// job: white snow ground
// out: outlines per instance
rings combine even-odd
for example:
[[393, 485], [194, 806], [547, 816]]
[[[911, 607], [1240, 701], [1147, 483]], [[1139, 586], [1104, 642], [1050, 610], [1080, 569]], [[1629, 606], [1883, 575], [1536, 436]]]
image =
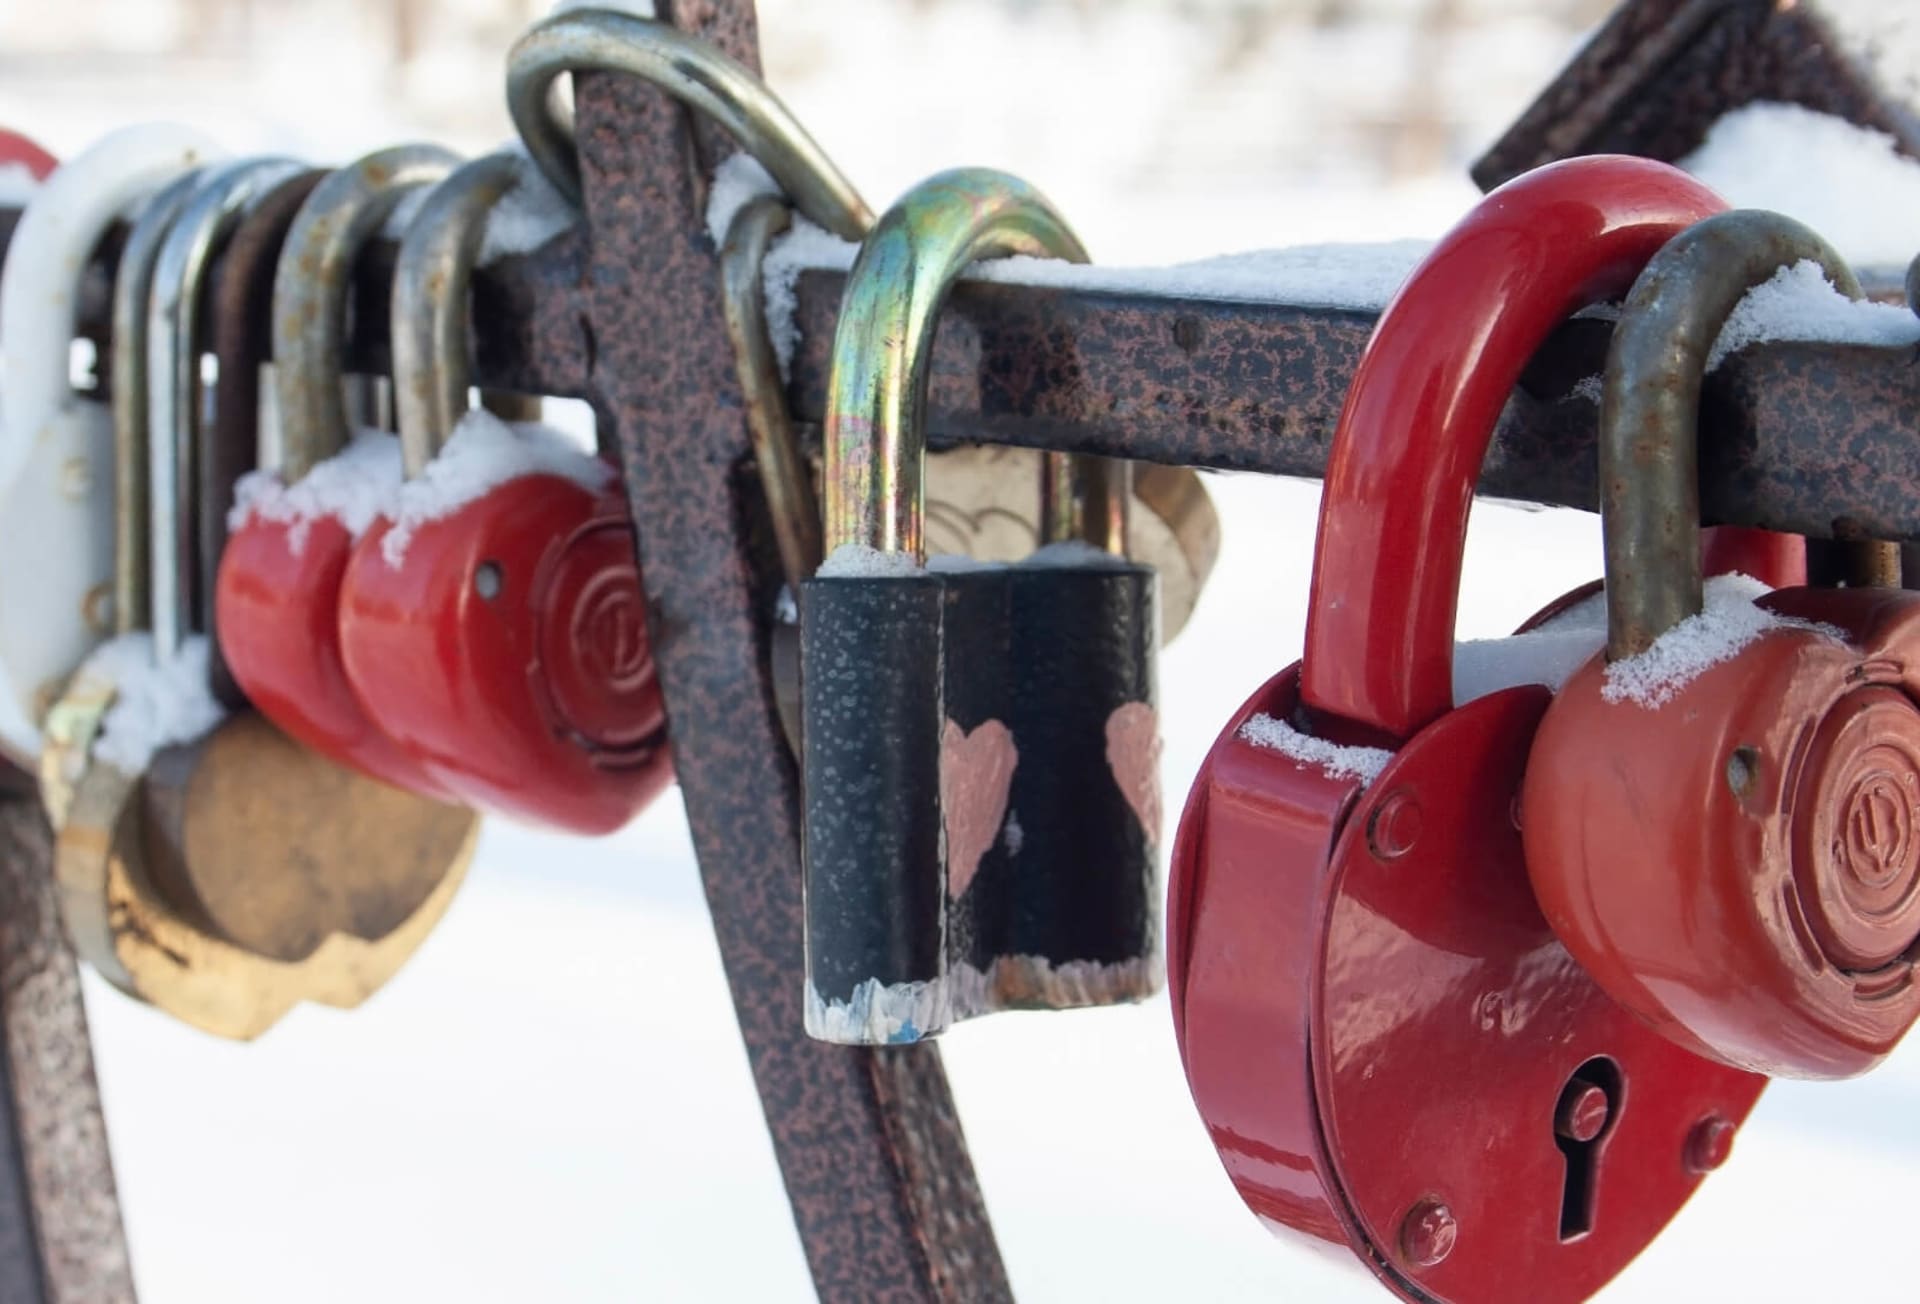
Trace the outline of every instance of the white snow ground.
[[[468, 887], [410, 968], [360, 1012], [301, 1010], [254, 1046], [232, 1047], [176, 1026], [89, 980], [97, 1052], [137, 1272], [147, 1304], [806, 1300], [810, 1290], [733, 1024], [677, 800], [670, 798], [624, 833], [592, 843], [489, 824]], [[1248, 35], [1207, 6], [1125, 6], [762, 0], [763, 33], [773, 82], [877, 204], [940, 166], [985, 162], [1030, 176], [1071, 216], [1100, 260], [1162, 263], [1275, 244], [1435, 235], [1473, 197], [1462, 164], [1552, 74], [1574, 38], [1523, 4], [1475, 4], [1507, 15], [1455, 44], [1437, 70], [1421, 66], [1405, 37], [1408, 7], [1325, 31]], [[1027, 1301], [1369, 1301], [1384, 1298], [1367, 1278], [1263, 1232], [1231, 1193], [1187, 1100], [1163, 1000], [1127, 1010], [991, 1017], [943, 1039], [959, 1103], [1018, 1293]], [[497, 79], [510, 27], [476, 35], [439, 29], [401, 88], [355, 45], [370, 29], [341, 2], [272, 7], [256, 57], [156, 58], [171, 28], [160, 0], [101, 0], [96, 6], [9, 7], [0, 44], [0, 116], [68, 152], [114, 123], [161, 115], [203, 124], [236, 148], [292, 148], [334, 159], [421, 135], [481, 150], [507, 135]], [[1920, 1168], [1920, 1045], [1858, 1084], [1773, 1087], [1723, 1170], [1606, 1299], [1801, 1301], [1904, 1290], [1909, 1194]], [[1162, 667], [1166, 800], [1174, 810], [1226, 714], [1299, 650], [1317, 485], [1215, 476], [1228, 543], [1212, 588]], [[1497, 636], [1599, 566], [1594, 517], [1482, 505], [1471, 537], [1460, 636]], [[1445, 112], [1450, 162], [1384, 186], [1369, 134], [1401, 112], [1422, 80]], [[84, 40], [120, 50], [110, 61], [31, 52]], [[445, 12], [479, 14], [484, 0], [443, 0]]]

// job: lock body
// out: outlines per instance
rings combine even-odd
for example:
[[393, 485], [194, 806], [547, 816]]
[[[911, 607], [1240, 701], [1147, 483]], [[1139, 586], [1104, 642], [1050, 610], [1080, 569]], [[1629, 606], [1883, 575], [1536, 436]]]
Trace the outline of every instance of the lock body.
[[454, 800], [454, 794], [367, 715], [347, 678], [341, 651], [338, 618], [341, 585], [355, 543], [344, 523], [326, 516], [294, 525], [254, 517], [232, 533], [220, 564], [215, 611], [225, 663], [247, 699], [296, 740], [388, 784], [436, 800]]
[[361, 707], [415, 763], [462, 800], [525, 820], [592, 835], [616, 830], [667, 787], [673, 779], [664, 705], [653, 667], [631, 524], [618, 491], [597, 494], [559, 476], [531, 475], [510, 480], [448, 517], [415, 526], [397, 566], [385, 554], [391, 523], [379, 523], [358, 543], [340, 590], [339, 635], [343, 663]]
[[1021, 832], [1018, 855], [1009, 858], [1006, 894], [1015, 904], [1000, 952], [1007, 956], [1047, 956], [1050, 967], [1023, 975], [1037, 987], [1083, 981], [1101, 1002], [1145, 998], [1159, 988], [1159, 741], [1155, 673], [1159, 640], [1156, 576], [1149, 567], [1090, 550], [1076, 561], [1051, 565], [1044, 554], [1010, 569], [1012, 652], [1007, 661], [1009, 721], [1028, 762], [1014, 772], [1008, 807]]
[[1845, 1078], [1877, 1065], [1920, 1014], [1914, 971], [1920, 938], [1920, 599], [1900, 590], [1799, 588], [1769, 593], [1758, 605], [1808, 623], [1768, 629], [1733, 656], [1672, 687], [1670, 699], [1648, 703], [1609, 693], [1607, 663], [1597, 656], [1570, 680], [1546, 717], [1527, 777], [1522, 814], [1532, 881], [1546, 915], [1604, 987], [1676, 1043], [1724, 1062], [1777, 1076]]
[[[1675, 1213], [1702, 1178], [1698, 1139], [1738, 1126], [1765, 1080], [1697, 1058], [1654, 1033], [1608, 997], [1560, 945], [1532, 898], [1512, 813], [1533, 732], [1549, 697], [1541, 687], [1502, 690], [1441, 717], [1400, 748], [1369, 784], [1248, 740], [1239, 733], [1250, 718], [1296, 719], [1298, 668], [1277, 675], [1228, 723], [1195, 784], [1175, 847], [1167, 948], [1176, 1028], [1193, 1097], [1239, 1194], [1268, 1226], [1347, 1246], [1400, 1297], [1464, 1302], [1584, 1300], [1628, 1263]], [[1592, 1135], [1573, 1141], [1556, 1125], [1565, 1100], [1593, 1110]]]
[[826, 1040], [863, 1044], [916, 1041], [961, 1020], [1005, 1008], [1065, 1008], [1143, 999], [1158, 988], [1157, 721], [1152, 717], [1155, 578], [1149, 569], [1110, 558], [1092, 565], [959, 565], [909, 575], [817, 578], [802, 584], [802, 685], [809, 1032]]

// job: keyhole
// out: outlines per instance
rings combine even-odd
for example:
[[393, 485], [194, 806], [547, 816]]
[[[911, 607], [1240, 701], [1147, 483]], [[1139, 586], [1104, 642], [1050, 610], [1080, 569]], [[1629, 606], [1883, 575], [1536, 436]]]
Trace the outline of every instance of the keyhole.
[[1581, 1065], [1565, 1084], [1558, 1101], [1553, 1122], [1555, 1142], [1562, 1154], [1565, 1166], [1560, 1214], [1560, 1241], [1576, 1241], [1591, 1232], [1594, 1224], [1598, 1172], [1602, 1148], [1617, 1120], [1623, 1104], [1623, 1079], [1617, 1065], [1609, 1058], [1599, 1056]]

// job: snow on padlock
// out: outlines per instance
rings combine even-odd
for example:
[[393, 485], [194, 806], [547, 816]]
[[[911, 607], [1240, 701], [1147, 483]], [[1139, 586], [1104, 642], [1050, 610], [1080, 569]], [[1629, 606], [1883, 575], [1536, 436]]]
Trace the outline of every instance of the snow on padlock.
[[[34, 193], [9, 244], [0, 285], [0, 338], [4, 338], [4, 431], [0, 433], [0, 547], [11, 561], [0, 578], [0, 748], [16, 763], [31, 769], [39, 754], [41, 719], [69, 673], [112, 628], [114, 618], [114, 415], [104, 404], [84, 400], [71, 388], [70, 359], [81, 274], [104, 232], [133, 206], [218, 150], [197, 131], [157, 124], [131, 127], [110, 134], [70, 161]], [[137, 276], [158, 240], [123, 261], [123, 276]]]
[[1157, 988], [1157, 730], [1153, 707], [1153, 660], [1158, 634], [1153, 572], [1078, 539], [1124, 540], [1125, 467], [1064, 458], [1042, 508], [1061, 544], [1013, 566], [923, 557], [926, 368], [934, 323], [949, 285], [974, 258], [1012, 252], [1084, 259], [1078, 241], [1036, 192], [1002, 173], [943, 173], [911, 191], [874, 227], [851, 274], [835, 344], [826, 420], [826, 563], [800, 589], [808, 1032], [824, 1040], [860, 1044], [918, 1041], [960, 1019], [1012, 1006], [1057, 1008], [1140, 999]]
[[254, 472], [241, 482], [230, 518], [231, 531], [217, 579], [216, 617], [227, 667], [253, 704], [294, 739], [387, 783], [428, 797], [452, 796], [370, 719], [349, 685], [341, 660], [337, 617], [340, 587], [355, 540], [384, 512], [400, 482], [400, 451], [391, 437], [370, 433], [351, 440], [342, 387], [342, 344], [354, 259], [408, 192], [445, 176], [458, 161], [443, 149], [405, 145], [377, 152], [327, 177], [309, 196], [286, 239], [276, 273], [273, 318], [276, 395], [283, 433], [281, 467]]
[[447, 427], [466, 406], [470, 372], [465, 340], [470, 280], [490, 210], [518, 179], [520, 163], [507, 154], [468, 163], [433, 191], [407, 230], [396, 269], [392, 329], [401, 434], [410, 474], [390, 513], [358, 542], [340, 588], [340, 648], [347, 674], [366, 711], [434, 781], [476, 806], [573, 832], [602, 835], [625, 824], [672, 782], [663, 699], [654, 673], [633, 528], [614, 468], [549, 429], [507, 424], [483, 409], [465, 413], [449, 438]]
[[1385, 310], [1355, 375], [1328, 458], [1303, 659], [1261, 687], [1227, 723], [1195, 782], [1176, 836], [1169, 904], [1169, 978], [1177, 1037], [1196, 1107], [1241, 1198], [1270, 1227], [1344, 1245], [1394, 1293], [1409, 1300], [1538, 1302], [1583, 1300], [1621, 1270], [1680, 1209], [1756, 1100], [1765, 1080], [1698, 1057], [1658, 1035], [1606, 994], [1560, 944], [1532, 898], [1514, 814], [1529, 747], [1551, 691], [1535, 683], [1455, 693], [1452, 639], [1466, 521], [1479, 468], [1501, 410], [1532, 352], [1563, 319], [1593, 298], [1620, 293], [1666, 239], [1722, 205], [1673, 168], [1602, 156], [1547, 167], [1495, 191], [1434, 248]]
[[1732, 1066], [1773, 1075], [1834, 1079], [1875, 1066], [1920, 1015], [1920, 707], [1920, 596], [1889, 587], [1703, 589], [1697, 555], [1698, 402], [1709, 350], [1743, 295], [1810, 259], [1849, 296], [1860, 295], [1850, 271], [1818, 237], [1784, 217], [1743, 211], [1702, 223], [1674, 241], [1641, 274], [1616, 329], [1606, 377], [1600, 443], [1609, 627], [1607, 648], [1576, 671], [1544, 716], [1528, 768], [1521, 812], [1528, 869], [1542, 907], [1562, 941], [1606, 990], [1679, 1045]]

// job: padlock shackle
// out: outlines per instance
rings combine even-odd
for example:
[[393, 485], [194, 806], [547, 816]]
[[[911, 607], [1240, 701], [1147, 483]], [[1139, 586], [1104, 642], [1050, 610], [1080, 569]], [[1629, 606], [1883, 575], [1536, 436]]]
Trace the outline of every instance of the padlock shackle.
[[923, 560], [925, 418], [931, 346], [939, 314], [954, 281], [975, 260], [1014, 254], [1086, 262], [1081, 242], [1040, 192], [1012, 175], [987, 169], [955, 169], [934, 176], [914, 187], [880, 218], [865, 241], [846, 281], [832, 351], [824, 424], [825, 553], [849, 544]]
[[276, 270], [273, 313], [274, 386], [283, 430], [281, 476], [290, 485], [346, 446], [352, 432], [342, 390], [346, 314], [354, 264], [365, 245], [376, 236], [408, 191], [443, 180], [461, 162], [456, 154], [435, 145], [412, 144], [379, 150], [333, 173], [317, 185], [301, 209], [283, 246]]
[[406, 477], [419, 476], [443, 446], [467, 410], [472, 373], [468, 342], [470, 288], [486, 232], [488, 214], [519, 183], [519, 160], [510, 152], [496, 152], [462, 164], [433, 188], [403, 234], [393, 275], [390, 322], [395, 408]]
[[3, 393], [8, 437], [0, 445], [0, 484], [11, 484], [41, 428], [74, 401], [70, 377], [70, 347], [76, 331], [79, 286], [83, 271], [107, 230], [133, 205], [202, 160], [220, 153], [209, 138], [188, 128], [167, 124], [147, 124], [113, 131], [67, 163], [41, 184], [26, 206], [6, 250], [4, 274], [0, 274], [0, 339], [5, 339]]
[[1797, 221], [1768, 211], [1736, 210], [1705, 219], [1670, 240], [1639, 273], [1612, 336], [1603, 384], [1598, 443], [1600, 501], [1607, 582], [1608, 658], [1614, 660], [1644, 652], [1664, 632], [1703, 609], [1698, 436], [1699, 403], [1709, 356], [1728, 319], [1744, 297], [1783, 269], [1811, 259], [1838, 290], [1853, 300], [1862, 297], [1861, 287], [1845, 260], [1821, 237]]
[[1126, 556], [1134, 464], [1125, 459], [1049, 451], [1041, 460], [1039, 533], [1040, 543], [1083, 542], [1116, 556]]
[[224, 242], [251, 203], [304, 168], [295, 159], [269, 158], [237, 161], [212, 170], [196, 188], [166, 232], [154, 264], [149, 294], [146, 337], [148, 433], [147, 478], [151, 619], [156, 655], [163, 662], [176, 654], [197, 623], [192, 581], [197, 537], [194, 513], [201, 386], [200, 361], [205, 350], [200, 327], [207, 277], [216, 247]]
[[1589, 155], [1539, 168], [1496, 189], [1443, 238], [1397, 292], [1375, 329], [1353, 378], [1328, 458], [1299, 691], [1310, 723], [1355, 735], [1348, 741], [1401, 742], [1452, 707], [1452, 653], [1466, 525], [1480, 469], [1503, 408], [1533, 352], [1569, 314], [1597, 300], [1619, 296], [1666, 239], [1726, 206], [1711, 190], [1668, 165], [1637, 158]]
[[791, 226], [791, 212], [782, 198], [766, 194], [744, 204], [733, 219], [720, 248], [724, 315], [746, 412], [752, 446], [786, 580], [794, 590], [818, 568], [823, 556], [819, 502], [788, 411], [778, 360], [770, 338], [765, 311], [763, 265], [772, 241]]
[[508, 53], [508, 110], [530, 154], [559, 191], [579, 204], [583, 186], [571, 119], [558, 110], [550, 92], [562, 73], [603, 72], [639, 78], [715, 122], [766, 168], [805, 217], [838, 236], [858, 241], [872, 223], [871, 209], [788, 108], [755, 73], [710, 44], [657, 20], [604, 11], [560, 13], [531, 26]]
[[148, 200], [124, 243], [114, 283], [112, 306], [112, 354], [110, 362], [115, 472], [114, 629], [119, 636], [151, 628], [150, 487], [149, 303], [156, 268], [166, 236], [205, 178], [204, 169], [180, 176]]

